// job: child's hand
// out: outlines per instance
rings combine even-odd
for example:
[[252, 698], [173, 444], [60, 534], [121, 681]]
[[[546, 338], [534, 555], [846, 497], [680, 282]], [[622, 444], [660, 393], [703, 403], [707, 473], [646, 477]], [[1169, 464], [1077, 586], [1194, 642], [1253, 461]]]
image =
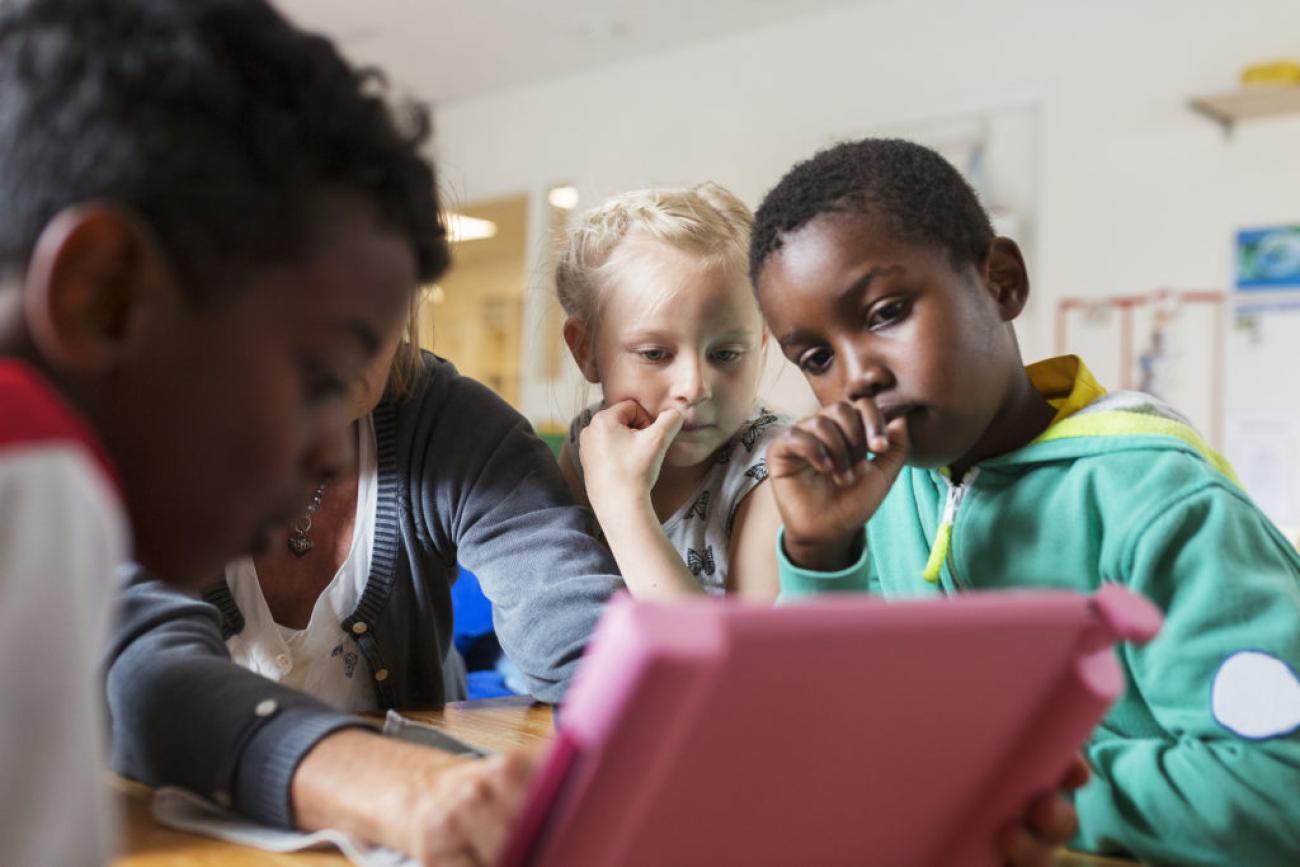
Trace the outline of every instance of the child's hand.
[[667, 409], [653, 419], [636, 401], [626, 400], [598, 412], [580, 435], [580, 440], [588, 498], [598, 515], [602, 514], [602, 504], [627, 503], [635, 498], [646, 497], [657, 480], [666, 452], [685, 421], [677, 409]]
[[[796, 565], [821, 571], [834, 571], [848, 566], [864, 524], [873, 515], [905, 463], [909, 443], [905, 417], [886, 422], [883, 415], [869, 398], [834, 403], [790, 428], [770, 446], [767, 455], [769, 474], [785, 529], [784, 542], [787, 556]], [[868, 450], [876, 455], [874, 460], [866, 461]]]
[[[1022, 819], [1004, 829], [1000, 841], [1000, 851], [1007, 864], [1016, 867], [1048, 867], [1055, 863], [1057, 850], [1066, 845], [1078, 831], [1078, 819], [1075, 807], [1056, 790], [1039, 796], [1032, 802]], [[1081, 787], [1088, 780], [1089, 770], [1082, 756], [1076, 756], [1061, 783], [1061, 789], [1073, 790]]]

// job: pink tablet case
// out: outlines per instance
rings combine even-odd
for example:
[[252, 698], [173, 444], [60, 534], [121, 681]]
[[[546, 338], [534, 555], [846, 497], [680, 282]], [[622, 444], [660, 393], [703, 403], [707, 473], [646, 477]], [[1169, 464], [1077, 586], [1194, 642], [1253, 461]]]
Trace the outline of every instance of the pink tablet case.
[[994, 839], [1000, 826], [1022, 814], [1034, 795], [1053, 788], [1108, 707], [1123, 691], [1124, 679], [1112, 648], [1116, 641], [1146, 642], [1159, 630], [1160, 613], [1148, 600], [1110, 584], [1091, 597], [1065, 592], [972, 594], [936, 600], [886, 602], [863, 596], [824, 597], [814, 602], [773, 609], [714, 599], [672, 606], [617, 600], [610, 603], [562, 709], [561, 727], [501, 862], [502, 867], [690, 867], [694, 865], [998, 865]]

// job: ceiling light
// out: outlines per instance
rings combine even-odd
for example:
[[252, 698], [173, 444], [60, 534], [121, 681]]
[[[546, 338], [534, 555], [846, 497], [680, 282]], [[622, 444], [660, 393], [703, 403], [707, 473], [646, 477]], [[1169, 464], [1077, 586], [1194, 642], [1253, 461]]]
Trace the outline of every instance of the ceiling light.
[[454, 243], [492, 238], [497, 234], [497, 226], [493, 221], [471, 217], [453, 212], [446, 212], [446, 219], [448, 230], [449, 240]]
[[548, 194], [548, 201], [553, 207], [564, 210], [571, 210], [578, 204], [579, 198], [578, 190], [572, 186], [566, 185], [552, 188]]

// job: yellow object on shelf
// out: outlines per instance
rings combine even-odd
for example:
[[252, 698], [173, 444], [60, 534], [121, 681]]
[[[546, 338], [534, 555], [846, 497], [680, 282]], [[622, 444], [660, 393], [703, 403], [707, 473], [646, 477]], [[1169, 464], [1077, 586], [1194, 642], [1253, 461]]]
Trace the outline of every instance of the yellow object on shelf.
[[1275, 61], [1253, 65], [1245, 68], [1241, 75], [1241, 83], [1250, 85], [1261, 84], [1300, 84], [1300, 62], [1294, 61]]

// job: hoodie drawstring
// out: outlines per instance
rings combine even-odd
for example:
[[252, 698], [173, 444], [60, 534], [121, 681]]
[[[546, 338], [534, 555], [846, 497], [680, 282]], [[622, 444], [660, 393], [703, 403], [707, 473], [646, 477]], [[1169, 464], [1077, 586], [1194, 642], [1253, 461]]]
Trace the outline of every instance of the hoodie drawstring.
[[980, 469], [971, 467], [962, 483], [955, 485], [950, 484], [942, 518], [929, 554], [922, 576], [929, 583], [938, 583], [942, 566], [950, 553], [953, 528], [957, 511], [969, 488]]

